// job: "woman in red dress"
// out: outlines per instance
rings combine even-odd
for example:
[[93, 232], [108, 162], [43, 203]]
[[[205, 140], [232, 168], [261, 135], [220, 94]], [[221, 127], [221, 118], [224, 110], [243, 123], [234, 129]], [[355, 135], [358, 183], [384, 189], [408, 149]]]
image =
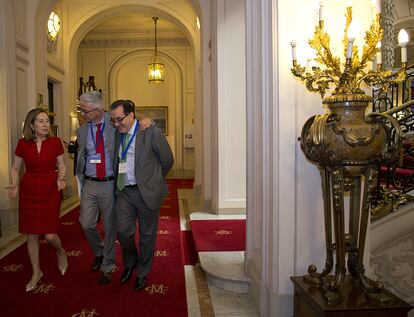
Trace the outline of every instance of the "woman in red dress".
[[[43, 275], [39, 262], [39, 235], [44, 234], [46, 240], [56, 249], [59, 272], [64, 275], [68, 266], [67, 258], [58, 235], [61, 195], [59, 191], [66, 187], [65, 170], [63, 155], [64, 151], [60, 138], [50, 136], [50, 126], [48, 114], [43, 110], [38, 108], [32, 110], [27, 114], [23, 129], [23, 138], [19, 140], [15, 152], [14, 160], [11, 172], [11, 179], [12, 183], [9, 188], [9, 197], [14, 200], [19, 192], [19, 232], [27, 234], [27, 246], [33, 272], [30, 280], [26, 287], [26, 293], [34, 290]], [[19, 172], [24, 161], [25, 172], [19, 184]]]

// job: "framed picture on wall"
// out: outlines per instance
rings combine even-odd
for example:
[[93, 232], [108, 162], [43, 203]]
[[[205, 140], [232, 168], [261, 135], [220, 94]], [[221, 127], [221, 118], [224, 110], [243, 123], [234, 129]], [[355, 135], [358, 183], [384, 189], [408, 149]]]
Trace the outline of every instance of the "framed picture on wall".
[[140, 114], [145, 116], [151, 119], [155, 122], [156, 126], [162, 130], [164, 135], [168, 135], [168, 107], [166, 106], [161, 106], [157, 107], [137, 107], [135, 111], [137, 115]]

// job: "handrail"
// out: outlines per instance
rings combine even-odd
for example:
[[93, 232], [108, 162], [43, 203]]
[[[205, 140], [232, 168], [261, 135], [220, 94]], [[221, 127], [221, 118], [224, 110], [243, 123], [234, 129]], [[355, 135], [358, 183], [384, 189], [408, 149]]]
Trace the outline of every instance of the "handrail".
[[[378, 166], [378, 175], [376, 188], [374, 190], [376, 201], [372, 206], [371, 213], [371, 219], [376, 220], [398, 209], [402, 204], [414, 202], [414, 197], [407, 193], [414, 188], [414, 176], [409, 172], [414, 170], [413, 165], [409, 159], [414, 157], [414, 148], [404, 136], [402, 137], [407, 140], [405, 146], [401, 147], [401, 158], [399, 162], [391, 162], [387, 164]], [[382, 114], [383, 115], [394, 116], [400, 126], [405, 127], [404, 132], [409, 133], [414, 130], [414, 64], [410, 64], [406, 69], [407, 77], [402, 83], [391, 85], [388, 90], [383, 90], [379, 87], [374, 87], [373, 92], [374, 101], [373, 104], [373, 112]], [[390, 137], [394, 135], [391, 126]], [[400, 102], [405, 102], [400, 105], [397, 104]], [[390, 109], [386, 110], [390, 105]], [[398, 113], [402, 113], [401, 117]]]
[[402, 104], [403, 105], [398, 106], [386, 111], [382, 112], [384, 114], [390, 115], [394, 114], [398, 112], [406, 109], [413, 105], [414, 105], [414, 100], [411, 100], [407, 102]]

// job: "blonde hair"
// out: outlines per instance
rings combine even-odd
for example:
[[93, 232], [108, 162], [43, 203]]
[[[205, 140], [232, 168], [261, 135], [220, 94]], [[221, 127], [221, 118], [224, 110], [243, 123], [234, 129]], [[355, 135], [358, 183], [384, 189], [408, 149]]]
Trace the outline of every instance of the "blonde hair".
[[[47, 111], [44, 110], [40, 108], [35, 108], [27, 113], [23, 128], [23, 137], [27, 140], [32, 140], [36, 139], [36, 135], [34, 130], [31, 125], [33, 125], [36, 118], [40, 113], [44, 113], [48, 115]], [[47, 135], [47, 137], [53, 136], [53, 135], [50, 128], [49, 131]]]

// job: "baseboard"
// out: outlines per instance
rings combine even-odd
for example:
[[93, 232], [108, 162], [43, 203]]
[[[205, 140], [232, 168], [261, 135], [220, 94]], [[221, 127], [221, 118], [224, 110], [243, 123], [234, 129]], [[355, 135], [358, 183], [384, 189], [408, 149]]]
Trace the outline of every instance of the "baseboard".
[[271, 290], [270, 286], [262, 282], [254, 269], [248, 265], [247, 266], [248, 277], [251, 279], [250, 286], [250, 294], [259, 312], [260, 316], [265, 317], [288, 317], [293, 316], [293, 294], [285, 294], [277, 293]]
[[273, 292], [271, 292], [271, 313], [269, 316], [275, 317], [278, 316], [293, 316], [293, 302], [294, 298], [293, 294], [277, 294]]

